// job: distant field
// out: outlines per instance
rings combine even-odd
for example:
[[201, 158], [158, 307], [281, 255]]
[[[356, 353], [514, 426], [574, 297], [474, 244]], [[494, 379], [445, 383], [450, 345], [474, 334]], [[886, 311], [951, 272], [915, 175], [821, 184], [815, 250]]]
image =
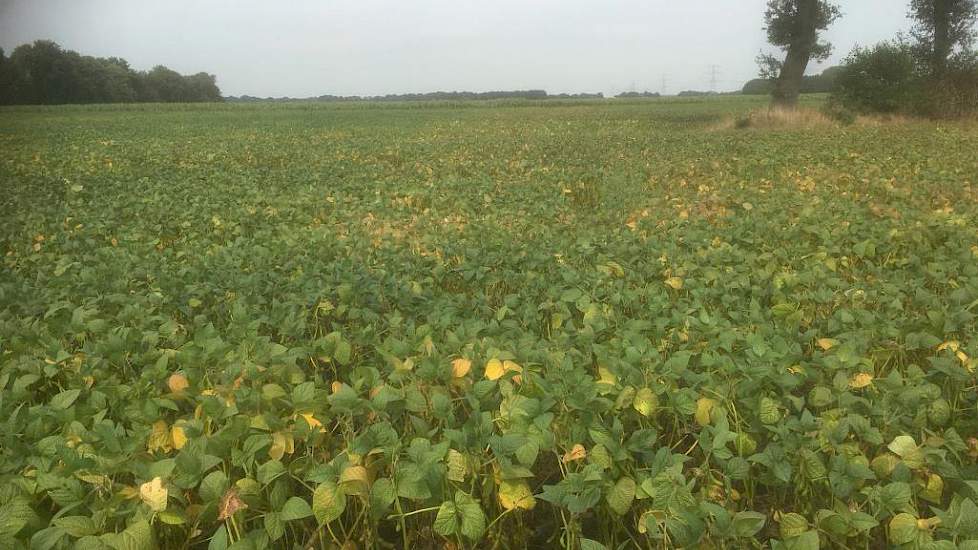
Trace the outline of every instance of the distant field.
[[978, 515], [978, 153], [978, 125], [911, 122], [786, 130], [729, 129], [731, 120], [765, 104], [765, 97], [723, 99], [415, 104], [283, 104], [56, 107], [0, 109], [0, 544], [39, 548], [375, 548], [746, 548], [977, 547]]

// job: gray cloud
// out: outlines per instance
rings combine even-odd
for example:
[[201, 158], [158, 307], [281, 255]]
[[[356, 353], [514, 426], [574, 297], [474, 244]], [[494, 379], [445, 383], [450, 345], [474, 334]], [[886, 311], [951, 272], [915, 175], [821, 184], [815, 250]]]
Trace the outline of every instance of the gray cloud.
[[[719, 66], [719, 89], [736, 89], [756, 74], [755, 55], [766, 46], [761, 26], [765, 0], [291, 0], [284, 2], [245, 0], [0, 0], [0, 46], [9, 52], [16, 45], [45, 37], [84, 54], [125, 57], [135, 68], [146, 69], [158, 63], [186, 73], [205, 71], [216, 74], [224, 94], [309, 96], [323, 94], [377, 94], [426, 91], [542, 88], [552, 92], [617, 92], [630, 89], [659, 91], [665, 76], [668, 91], [709, 88], [710, 65]], [[835, 63], [856, 44], [871, 44], [907, 29], [904, 0], [841, 0], [845, 17], [832, 28], [828, 37], [836, 46]]]

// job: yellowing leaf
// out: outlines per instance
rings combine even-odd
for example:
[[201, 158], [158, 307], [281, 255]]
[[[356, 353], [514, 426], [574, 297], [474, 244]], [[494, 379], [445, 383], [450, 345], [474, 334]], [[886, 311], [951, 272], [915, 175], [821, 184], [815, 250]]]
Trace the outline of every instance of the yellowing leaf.
[[587, 455], [586, 449], [580, 444], [575, 444], [572, 449], [566, 452], [563, 457], [563, 462], [567, 463], [584, 459]]
[[142, 501], [154, 512], [160, 512], [166, 509], [167, 505], [168, 492], [160, 477], [155, 477], [154, 479], [141, 485], [139, 491], [139, 495]]
[[872, 385], [874, 379], [873, 375], [866, 373], [858, 373], [850, 380], [849, 384], [850, 388], [859, 389], [867, 387]]
[[170, 431], [170, 435], [172, 442], [174, 448], [178, 450], [182, 449], [188, 440], [183, 428], [180, 426], [173, 426]]
[[937, 351], [942, 351], [950, 349], [953, 352], [957, 352], [960, 346], [959, 342], [955, 341], [946, 341], [937, 346]]
[[828, 338], [822, 338], [817, 340], [817, 344], [822, 350], [827, 351], [831, 349], [837, 345], [838, 341], [834, 339]]
[[276, 432], [271, 435], [272, 439], [272, 444], [269, 450], [269, 456], [275, 460], [279, 460], [286, 454], [294, 454], [294, 439], [291, 434], [280, 432]]
[[452, 361], [452, 376], [457, 379], [465, 377], [470, 372], [472, 363], [469, 359], [462, 358], [458, 358]]
[[918, 518], [908, 513], [900, 513], [891, 518], [889, 525], [889, 533], [888, 537], [890, 542], [896, 545], [908, 544], [916, 540], [919, 535]]
[[920, 496], [924, 499], [936, 504], [941, 504], [944, 488], [944, 480], [938, 475], [930, 472], [925, 483], [923, 483], [923, 489], [920, 493]]
[[490, 360], [486, 363], [485, 370], [485, 377], [489, 380], [497, 380], [503, 376], [505, 372], [502, 362], [495, 358]]
[[173, 448], [169, 427], [165, 421], [159, 420], [153, 424], [152, 430], [147, 441], [147, 448], [150, 453], [161, 451], [165, 453], [170, 452]]
[[[520, 365], [510, 360], [505, 360], [507, 361], [503, 361], [503, 366], [504, 372], [511, 372], [522, 373], [523, 369]], [[519, 384], [522, 382], [522, 378], [519, 373], [512, 378], [515, 383]]]
[[297, 416], [302, 418], [312, 430], [317, 430], [320, 432], [325, 432], [323, 425], [318, 419], [316, 419], [312, 413], [302, 413]]
[[618, 515], [623, 516], [629, 512], [636, 495], [637, 484], [631, 477], [623, 477], [616, 482], [611, 491], [606, 494], [606, 501], [610, 509]]
[[339, 480], [339, 485], [347, 495], [364, 495], [368, 493], [370, 484], [367, 469], [362, 466], [349, 466], [342, 471]]
[[640, 534], [645, 534], [650, 530], [649, 525], [653, 526], [653, 532], [657, 532], [660, 528], [658, 524], [665, 521], [666, 512], [659, 510], [647, 510], [639, 517], [637, 529]]
[[528, 485], [525, 481], [504, 481], [500, 484], [498, 494], [500, 505], [506, 510], [512, 510], [517, 509], [530, 510], [535, 507], [536, 501]]
[[783, 538], [791, 538], [800, 536], [809, 530], [809, 524], [805, 517], [797, 513], [785, 513], [780, 515], [780, 533]]
[[762, 397], [759, 402], [759, 417], [762, 423], [769, 425], [777, 423], [781, 418], [781, 409], [776, 401], [768, 397]]
[[399, 372], [407, 372], [412, 371], [415, 365], [413, 359], [409, 357], [403, 361], [398, 358], [393, 358], [393, 365], [395, 370]]
[[465, 455], [454, 449], [450, 449], [447, 458], [448, 479], [455, 482], [460, 483], [464, 482], [468, 469]]
[[602, 367], [598, 367], [598, 374], [599, 378], [597, 383], [602, 384], [610, 385], [614, 386], [617, 382], [617, 377], [610, 371], [606, 368]]
[[681, 278], [674, 276], [665, 279], [664, 283], [675, 290], [679, 290], [683, 288], [685, 282]]
[[633, 408], [641, 414], [646, 417], [652, 416], [658, 407], [658, 398], [654, 392], [649, 388], [640, 388], [637, 392], [633, 402]]
[[717, 401], [710, 398], [702, 397], [696, 401], [696, 409], [694, 417], [698, 425], [705, 427], [711, 423], [711, 417], [713, 409], [718, 405]]
[[183, 374], [175, 373], [168, 378], [167, 383], [169, 388], [172, 393], [181, 393], [189, 387], [189, 381]]

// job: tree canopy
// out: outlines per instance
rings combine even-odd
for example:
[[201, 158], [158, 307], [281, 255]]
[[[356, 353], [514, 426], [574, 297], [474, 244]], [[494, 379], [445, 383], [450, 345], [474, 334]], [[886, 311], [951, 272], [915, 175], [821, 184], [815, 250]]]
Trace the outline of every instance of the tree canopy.
[[908, 16], [915, 22], [910, 35], [915, 39], [918, 52], [927, 62], [934, 73], [942, 73], [947, 67], [948, 60], [953, 54], [969, 49], [975, 41], [975, 24], [978, 19], [978, 0], [911, 0]]
[[831, 53], [831, 45], [820, 39], [819, 34], [840, 17], [841, 13], [836, 5], [828, 0], [769, 0], [765, 16], [765, 27], [769, 43], [784, 51], [784, 59], [780, 60], [770, 55], [762, 55], [759, 59], [762, 66], [762, 77], [777, 76], [773, 94], [776, 103], [788, 106], [796, 105], [807, 66], [811, 60], [825, 60]]

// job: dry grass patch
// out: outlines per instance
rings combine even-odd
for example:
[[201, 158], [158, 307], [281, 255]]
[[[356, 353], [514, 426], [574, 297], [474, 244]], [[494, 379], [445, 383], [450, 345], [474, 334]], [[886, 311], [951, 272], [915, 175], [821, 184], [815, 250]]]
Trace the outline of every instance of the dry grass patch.
[[722, 130], [733, 129], [803, 129], [841, 126], [840, 124], [819, 111], [814, 109], [801, 108], [797, 109], [785, 109], [772, 107], [753, 110], [745, 114], [728, 118], [721, 122], [718, 129]]
[[831, 128], [837, 128], [850, 125], [865, 127], [876, 127], [886, 125], [909, 123], [912, 119], [902, 115], [884, 115], [860, 116], [856, 117], [848, 124], [833, 118], [820, 110], [809, 108], [790, 109], [771, 107], [754, 110], [742, 115], [728, 118], [721, 122], [717, 128], [721, 130], [738, 129], [781, 130]]

